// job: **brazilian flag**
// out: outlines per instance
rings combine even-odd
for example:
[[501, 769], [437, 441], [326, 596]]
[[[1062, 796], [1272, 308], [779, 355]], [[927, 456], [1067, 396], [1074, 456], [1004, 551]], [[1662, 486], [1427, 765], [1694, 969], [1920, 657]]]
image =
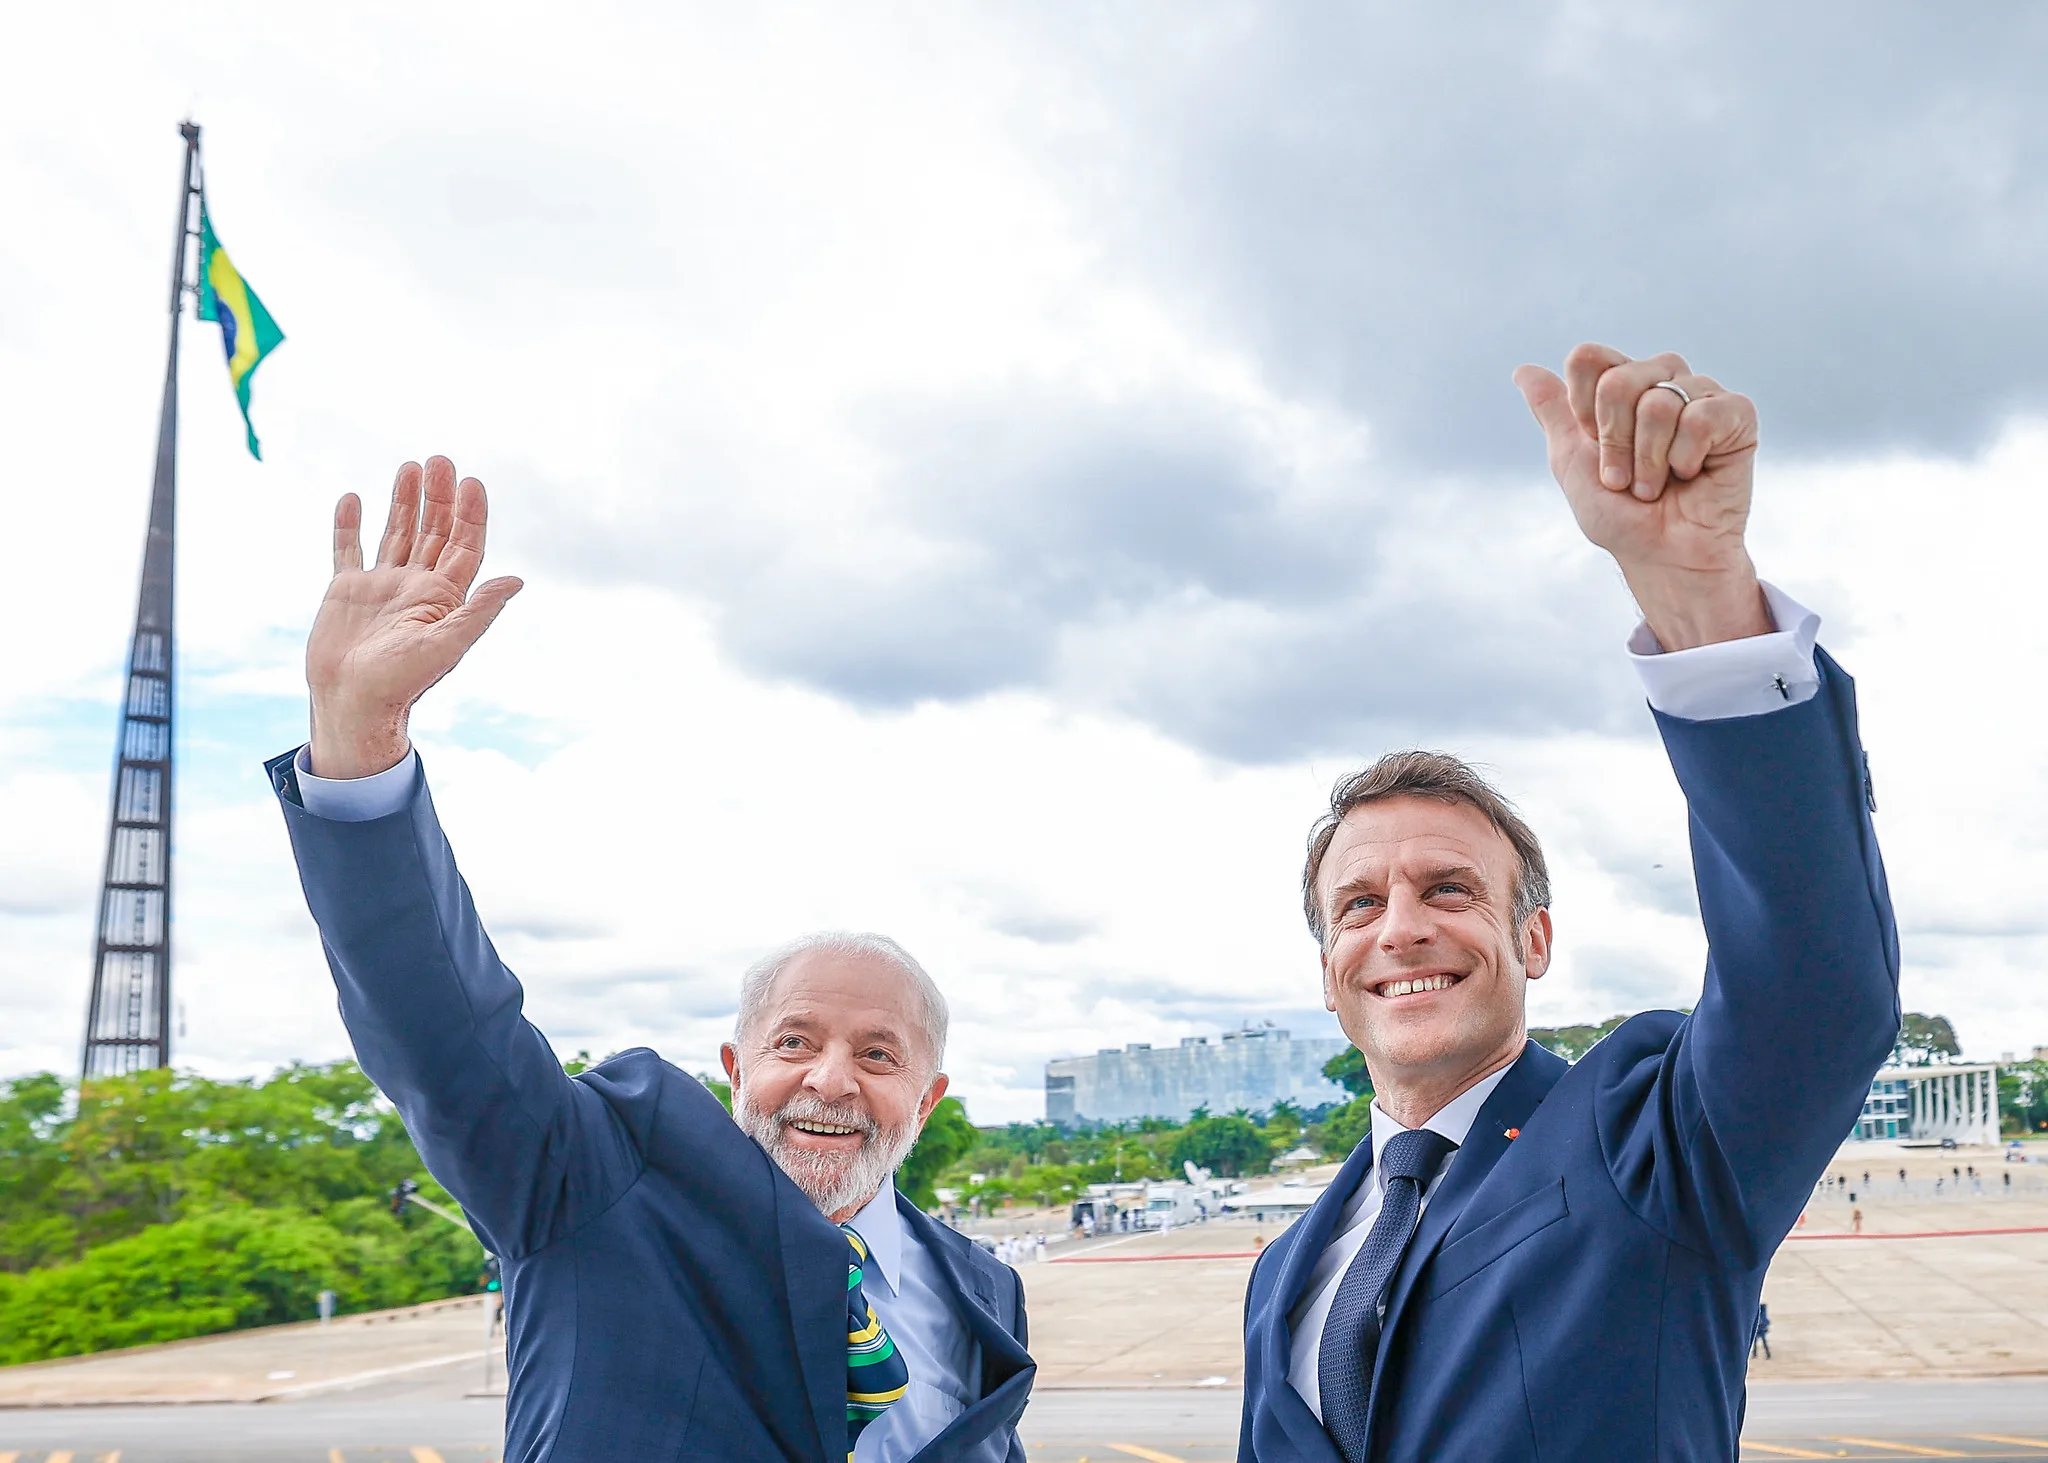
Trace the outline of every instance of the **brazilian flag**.
[[257, 366], [284, 338], [280, 329], [217, 241], [202, 198], [198, 319], [219, 323], [231, 381], [245, 421], [248, 449], [260, 461], [259, 443], [249, 419], [251, 378]]

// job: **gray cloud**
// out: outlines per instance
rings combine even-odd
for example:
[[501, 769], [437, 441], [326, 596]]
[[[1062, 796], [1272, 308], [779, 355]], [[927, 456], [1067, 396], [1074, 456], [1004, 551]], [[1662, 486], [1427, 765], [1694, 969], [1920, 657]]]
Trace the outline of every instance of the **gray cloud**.
[[1492, 4], [1459, 17], [1385, 3], [1303, 11], [1244, 5], [1202, 26], [1137, 21], [1095, 28], [1085, 60], [1115, 103], [1117, 154], [1078, 173], [1097, 180], [1129, 266], [1255, 349], [1262, 363], [1298, 393], [1340, 401], [1369, 418], [1401, 459], [1421, 464], [1508, 464], [1528, 459], [1527, 425], [1503, 377], [1520, 360], [1554, 362], [1579, 338], [1607, 339], [1637, 354], [1670, 348], [1761, 401], [1773, 449], [1817, 453], [1904, 446], [1968, 452], [2009, 412], [2048, 401], [2048, 299], [2037, 264], [2048, 241], [2048, 100], [2039, 83], [2048, 12], [2016, 2], [1945, 11], [1902, 4], [1781, 6], [1750, 0], [1698, 10]]
[[1654, 953], [1625, 947], [1593, 944], [1572, 949], [1575, 967], [1580, 973], [1585, 993], [1578, 1003], [1586, 1014], [1581, 1019], [1601, 1020], [1607, 1014], [1688, 1007], [1698, 1000], [1704, 975], [1698, 971], [1677, 972], [1667, 963], [1659, 963]]
[[1613, 652], [1625, 600], [1600, 557], [1569, 539], [1532, 536], [1563, 521], [1552, 490], [1523, 482], [1523, 493], [1446, 479], [1419, 493], [1398, 475], [1363, 464], [1334, 492], [1310, 490], [1252, 424], [1187, 391], [1112, 402], [1075, 388], [1042, 382], [1001, 396], [874, 403], [862, 425], [889, 466], [873, 514], [883, 528], [862, 544], [794, 529], [776, 534], [749, 516], [744, 472], [723, 484], [696, 483], [650, 508], [657, 522], [630, 534], [597, 518], [548, 524], [537, 538], [583, 576], [649, 579], [707, 599], [728, 648], [755, 670], [822, 688], [861, 705], [890, 707], [1031, 685], [1051, 689], [1066, 701], [1135, 716], [1226, 759], [1257, 762], [1487, 730], [1627, 729], [1637, 698]]
[[728, 649], [752, 669], [878, 707], [1027, 687], [1141, 719], [1224, 759], [1259, 762], [1499, 731], [1648, 731], [1613, 647], [1623, 602], [1598, 555], [1513, 542], [1563, 514], [1543, 493], [1540, 445], [1506, 373], [1593, 336], [1638, 352], [1669, 346], [1762, 403], [1768, 460], [1900, 447], [1969, 452], [2008, 414], [2048, 400], [2048, 302], [2037, 263], [2048, 249], [2048, 113], [2036, 75], [2048, 14], [2013, 4], [1950, 12], [1747, 3], [1688, 13], [1497, 5], [1459, 24], [1411, 7], [1107, 10], [1039, 38], [1048, 77], [1093, 104], [1025, 124], [1099, 259], [1096, 283], [1156, 301], [1184, 330], [1250, 362], [1267, 390], [1367, 437], [1371, 454], [1316, 485], [1242, 408], [1170, 381], [1117, 395], [1063, 380], [868, 402], [839, 424], [875, 465], [861, 542], [835, 517], [773, 522], [741, 457], [700, 419], [664, 423], [677, 465], [668, 522], [630, 535], [597, 523], [549, 525], [546, 551], [594, 578], [663, 581], [708, 600]]

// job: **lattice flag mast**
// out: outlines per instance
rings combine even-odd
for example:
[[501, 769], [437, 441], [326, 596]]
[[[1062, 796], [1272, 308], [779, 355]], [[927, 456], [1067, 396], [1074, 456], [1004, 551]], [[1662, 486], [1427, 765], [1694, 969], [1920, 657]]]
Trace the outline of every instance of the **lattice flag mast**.
[[105, 862], [82, 1074], [91, 1078], [168, 1066], [171, 1059], [170, 845], [172, 824], [173, 635], [179, 344], [188, 242], [195, 234], [201, 182], [199, 167], [200, 127], [188, 121], [179, 128], [186, 144], [170, 296], [171, 327], [145, 554], [120, 721], [111, 821]]
[[[185, 144], [170, 299], [171, 327], [144, 561], [127, 667], [82, 1064], [83, 1076], [92, 1078], [167, 1067], [171, 1064], [171, 857], [173, 775], [174, 597], [179, 344], [183, 299], [189, 290], [197, 300], [196, 317], [220, 323], [232, 384], [247, 425], [250, 375], [283, 336], [214, 238], [204, 201], [199, 126], [189, 121], [179, 127]], [[194, 279], [187, 280], [188, 243], [199, 244]], [[248, 428], [248, 449], [257, 455], [257, 437]]]

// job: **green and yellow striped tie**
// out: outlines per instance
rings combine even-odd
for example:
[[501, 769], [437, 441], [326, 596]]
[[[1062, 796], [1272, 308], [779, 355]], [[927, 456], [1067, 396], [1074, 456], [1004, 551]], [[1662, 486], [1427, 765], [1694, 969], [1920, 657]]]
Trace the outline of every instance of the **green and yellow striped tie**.
[[906, 1393], [909, 1374], [904, 1361], [863, 1292], [863, 1268], [869, 1254], [866, 1245], [851, 1225], [841, 1225], [851, 1248], [847, 1286], [848, 1321], [847, 1456], [850, 1463], [861, 1431]]

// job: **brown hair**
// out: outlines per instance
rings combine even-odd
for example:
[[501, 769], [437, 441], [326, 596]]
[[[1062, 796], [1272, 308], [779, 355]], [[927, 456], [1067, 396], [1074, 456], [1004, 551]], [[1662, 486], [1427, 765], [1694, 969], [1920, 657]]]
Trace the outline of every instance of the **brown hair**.
[[1317, 888], [1320, 867], [1343, 818], [1355, 808], [1394, 797], [1411, 796], [1474, 807], [1510, 842], [1518, 858], [1511, 911], [1518, 944], [1525, 921], [1538, 909], [1549, 907], [1551, 892], [1547, 868], [1538, 839], [1508, 801], [1496, 791], [1467, 763], [1449, 754], [1418, 750], [1389, 753], [1366, 768], [1341, 778], [1332, 789], [1329, 806], [1310, 829], [1302, 882], [1304, 909], [1311, 932], [1321, 945], [1327, 943], [1327, 927]]

